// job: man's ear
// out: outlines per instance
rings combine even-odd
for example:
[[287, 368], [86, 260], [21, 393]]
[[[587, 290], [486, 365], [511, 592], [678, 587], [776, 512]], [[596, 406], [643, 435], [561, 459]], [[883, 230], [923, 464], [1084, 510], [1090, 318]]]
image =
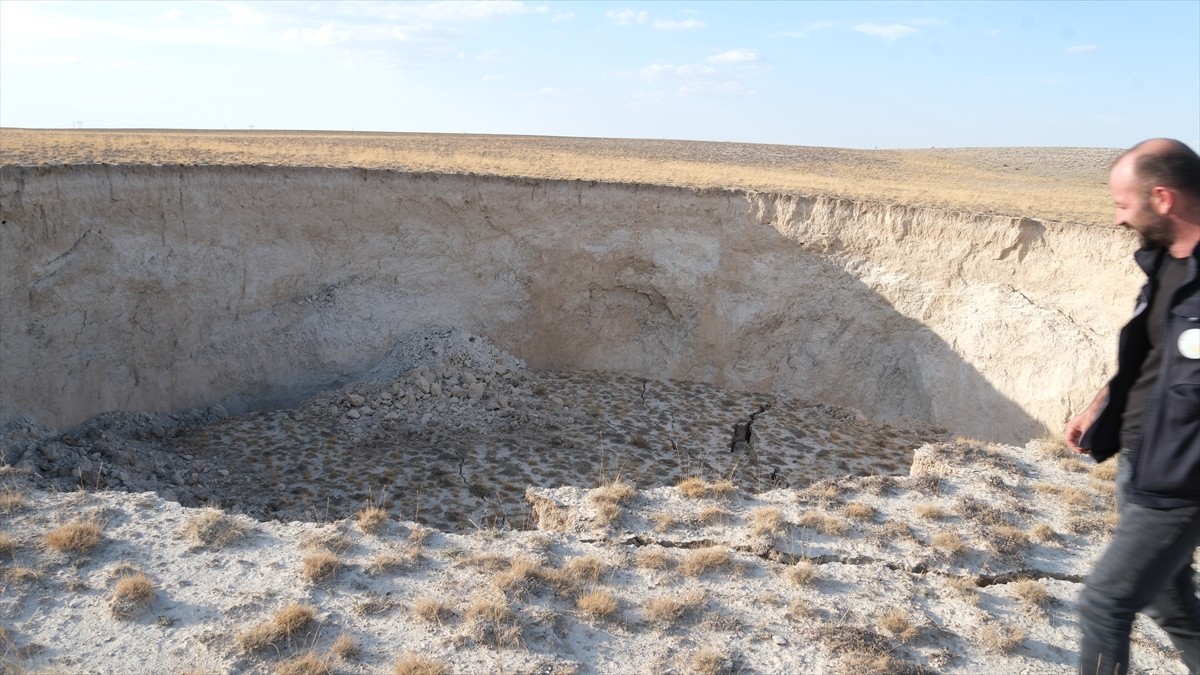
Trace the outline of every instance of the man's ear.
[[1171, 189], [1163, 186], [1156, 186], [1151, 189], [1149, 202], [1155, 213], [1161, 216], [1169, 215], [1175, 203], [1174, 194]]

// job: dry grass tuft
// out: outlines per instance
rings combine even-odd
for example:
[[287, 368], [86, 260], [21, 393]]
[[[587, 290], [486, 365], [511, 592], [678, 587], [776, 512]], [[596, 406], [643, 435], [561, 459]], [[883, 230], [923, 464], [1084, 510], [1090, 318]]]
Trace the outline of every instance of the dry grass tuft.
[[401, 604], [397, 601], [385, 596], [372, 596], [367, 599], [356, 604], [353, 608], [353, 613], [359, 617], [376, 615], [393, 610]]
[[361, 531], [367, 534], [376, 534], [385, 527], [388, 521], [388, 513], [383, 508], [376, 506], [369, 506], [358, 512], [356, 516], [356, 521]]
[[786, 579], [793, 584], [798, 585], [810, 585], [818, 578], [818, 568], [813, 562], [802, 560], [795, 564], [787, 567], [784, 573]]
[[0, 514], [6, 514], [19, 509], [25, 505], [25, 497], [24, 493], [11, 487], [0, 490]]
[[90, 551], [100, 544], [102, 528], [96, 521], [88, 519], [71, 521], [52, 530], [45, 535], [45, 543], [52, 550], [65, 553], [84, 553]]
[[775, 507], [762, 507], [752, 510], [749, 520], [751, 533], [755, 535], [764, 535], [775, 536], [782, 532], [784, 528], [784, 523], [782, 515], [779, 509]]
[[621, 516], [623, 512], [621, 505], [632, 499], [637, 493], [633, 486], [618, 479], [591, 490], [589, 500], [596, 506], [596, 515], [594, 522], [599, 528], [607, 528]]
[[34, 568], [23, 566], [18, 566], [5, 569], [3, 573], [3, 578], [7, 583], [22, 584], [32, 583], [41, 579], [43, 575], [40, 571]]
[[698, 576], [707, 572], [732, 567], [732, 557], [728, 549], [722, 546], [717, 546], [693, 550], [679, 563], [679, 570], [686, 576]]
[[868, 505], [857, 502], [852, 502], [842, 507], [842, 514], [846, 517], [855, 520], [873, 520], [875, 516], [876, 512], [875, 508]]
[[301, 576], [310, 583], [319, 583], [333, 578], [341, 567], [342, 562], [337, 555], [329, 551], [318, 551], [305, 556], [302, 562]]
[[408, 652], [400, 657], [393, 666], [393, 675], [449, 675], [450, 671], [449, 667], [444, 661], [412, 652]]
[[1074, 457], [1067, 457], [1059, 460], [1058, 465], [1061, 470], [1070, 473], [1083, 473], [1089, 471], [1089, 466], [1083, 461]]
[[351, 637], [345, 634], [341, 634], [335, 640], [330, 648], [330, 653], [340, 659], [348, 661], [356, 659], [360, 654], [360, 647]]
[[938, 504], [931, 502], [926, 502], [915, 505], [913, 511], [917, 517], [928, 520], [940, 520], [946, 517], [946, 511]]
[[675, 515], [664, 511], [650, 514], [649, 519], [655, 523], [655, 530], [661, 533], [665, 532], [678, 524], [679, 520]]
[[1038, 523], [1032, 528], [1031, 533], [1033, 538], [1044, 543], [1053, 543], [1058, 542], [1061, 538], [1059, 534], [1049, 525], [1045, 523]]
[[978, 604], [979, 600], [979, 596], [975, 589], [978, 587], [977, 581], [974, 577], [964, 576], [954, 576], [946, 578], [945, 583], [946, 588], [954, 595], [959, 597], [972, 604]]
[[895, 609], [884, 614], [880, 619], [880, 627], [902, 643], [907, 643], [914, 639], [918, 632], [916, 627], [909, 618], [907, 613], [899, 609]]
[[571, 559], [563, 568], [575, 581], [586, 581], [593, 582], [598, 581], [608, 567], [601, 558], [593, 553]]
[[715, 481], [709, 485], [708, 491], [710, 496], [717, 497], [729, 497], [737, 492], [737, 486], [731, 480], [725, 479]]
[[654, 549], [644, 548], [638, 551], [635, 560], [635, 564], [639, 569], [660, 570], [667, 569], [671, 564], [673, 560], [672, 556], [664, 549]]
[[815, 530], [823, 534], [831, 536], [838, 536], [843, 534], [851, 528], [845, 520], [815, 510], [808, 510], [797, 519], [797, 526]]
[[693, 654], [688, 663], [689, 671], [697, 675], [719, 675], [727, 670], [730, 660], [724, 651], [710, 647], [705, 647]]
[[911, 540], [915, 538], [911, 527], [906, 523], [900, 520], [889, 520], [878, 527], [878, 531], [879, 535], [888, 541], [907, 540]]
[[998, 554], [1012, 556], [1021, 553], [1029, 545], [1029, 536], [1018, 527], [1010, 525], [999, 525], [992, 529], [987, 538], [992, 547]]
[[709, 492], [709, 483], [698, 477], [686, 477], [678, 483], [677, 488], [684, 496], [695, 499], [707, 496]]
[[610, 616], [617, 610], [617, 600], [611, 592], [605, 589], [595, 589], [580, 596], [577, 601], [577, 607], [587, 616], [598, 619]]
[[812, 618], [817, 615], [817, 610], [814, 606], [811, 601], [803, 597], [795, 597], [789, 603], [785, 614], [790, 618], [798, 621]]
[[410, 544], [402, 550], [390, 550], [377, 553], [371, 557], [363, 570], [369, 575], [373, 576], [416, 568], [419, 564], [422, 548], [420, 544]]
[[894, 661], [892, 655], [892, 647], [887, 638], [869, 628], [845, 624], [823, 623], [815, 629], [815, 636], [837, 659], [837, 666], [833, 672], [843, 674], [870, 672], [868, 673], [901, 672], [901, 664]]
[[410, 530], [408, 537], [411, 542], [415, 544], [423, 544], [427, 538], [436, 531], [432, 528], [417, 525]]
[[1093, 498], [1080, 489], [1071, 487], [1064, 487], [1059, 493], [1060, 501], [1068, 506], [1080, 508], [1083, 507], [1091, 507], [1093, 504]]
[[1076, 456], [1075, 453], [1068, 448], [1064, 440], [1057, 438], [1049, 437], [1040, 439], [1039, 448], [1045, 455], [1051, 458], [1072, 458]]
[[482, 596], [476, 598], [468, 607], [465, 613], [466, 618], [470, 621], [482, 620], [497, 623], [505, 621], [512, 616], [512, 612], [505, 599], [488, 596]]
[[149, 606], [155, 597], [156, 589], [152, 580], [142, 572], [123, 574], [115, 585], [110, 605], [113, 616], [120, 619], [129, 619], [136, 615]]
[[965, 543], [960, 535], [954, 532], [944, 531], [933, 536], [930, 542], [931, 547], [940, 553], [949, 556], [953, 556], [962, 553], [965, 549]]
[[289, 639], [312, 623], [315, 617], [315, 611], [312, 606], [294, 603], [277, 611], [271, 620], [259, 624], [237, 637], [237, 642], [240, 648], [246, 651], [257, 650], [276, 645], [282, 640]]
[[636, 489], [630, 484], [625, 482], [618, 478], [591, 491], [590, 496], [591, 500], [598, 503], [606, 503], [621, 504], [630, 501], [637, 493]]
[[1036, 607], [1041, 607], [1048, 603], [1051, 597], [1052, 597], [1042, 582], [1030, 579], [1013, 582], [1012, 587], [1013, 595], [1019, 600], [1029, 605]]
[[727, 510], [715, 505], [707, 505], [699, 510], [696, 517], [698, 522], [705, 525], [709, 525], [719, 522], [727, 522], [732, 514]]
[[184, 529], [185, 534], [199, 546], [211, 549], [218, 549], [246, 536], [248, 530], [237, 519], [216, 510], [206, 510], [203, 514], [189, 520]]
[[453, 616], [453, 609], [438, 599], [427, 596], [423, 596], [416, 599], [413, 606], [413, 615], [418, 618], [428, 622], [441, 624]]
[[332, 532], [319, 531], [307, 534], [302, 538], [301, 547], [306, 550], [317, 552], [325, 551], [337, 554], [342, 554], [351, 548], [354, 544], [353, 540], [343, 534]]
[[487, 551], [482, 553], [472, 555], [458, 561], [458, 565], [466, 567], [473, 567], [488, 572], [499, 572], [507, 569], [511, 567], [511, 559], [501, 554], [491, 551]]
[[502, 592], [512, 591], [517, 592], [524, 591], [531, 581], [544, 577], [542, 566], [536, 559], [527, 555], [520, 555], [513, 559], [508, 570], [496, 574], [492, 580], [492, 586]]
[[6, 534], [0, 532], [0, 555], [12, 556], [18, 548], [18, 544], [13, 538]]
[[1115, 481], [1118, 474], [1118, 463], [1115, 461], [1109, 461], [1097, 464], [1088, 471], [1090, 477], [1099, 481]]
[[649, 620], [661, 623], [672, 623], [678, 620], [689, 610], [703, 605], [707, 600], [705, 592], [697, 589], [680, 596], [668, 596], [648, 599], [643, 606], [644, 613]]
[[984, 649], [995, 653], [1006, 654], [1013, 652], [1023, 641], [1025, 632], [1023, 627], [999, 622], [988, 622], [982, 628], [979, 635], [979, 642]]
[[276, 675], [328, 675], [333, 672], [329, 658], [319, 656], [314, 650], [310, 650], [280, 663], [276, 669]]

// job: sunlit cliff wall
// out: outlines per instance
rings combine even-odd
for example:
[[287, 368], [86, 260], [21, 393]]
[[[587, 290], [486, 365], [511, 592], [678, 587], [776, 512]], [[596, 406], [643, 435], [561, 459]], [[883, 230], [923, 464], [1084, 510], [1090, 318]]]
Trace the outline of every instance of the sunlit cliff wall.
[[1135, 242], [1117, 229], [800, 196], [621, 184], [402, 173], [378, 170], [98, 165], [0, 170], [0, 423], [20, 415], [61, 428], [107, 410], [173, 410], [222, 403], [233, 410], [284, 404], [366, 370], [388, 350], [395, 336], [424, 325], [455, 326], [484, 336], [539, 368], [612, 370], [789, 394], [856, 408], [875, 418], [926, 418], [963, 435], [1012, 443], [1055, 430], [1103, 381], [1115, 350], [1115, 330], [1131, 308], [1137, 282], [1129, 254]]

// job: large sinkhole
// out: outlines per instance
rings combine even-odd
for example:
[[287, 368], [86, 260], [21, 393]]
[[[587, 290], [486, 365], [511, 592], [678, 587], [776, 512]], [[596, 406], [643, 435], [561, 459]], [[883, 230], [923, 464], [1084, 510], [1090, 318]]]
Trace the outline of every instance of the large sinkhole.
[[1057, 427], [1102, 374], [1110, 349], [1110, 316], [1080, 315], [1077, 307], [1110, 308], [1123, 291], [1073, 278], [1053, 250], [1067, 240], [1101, 264], [1124, 265], [1124, 242], [1109, 232], [1016, 218], [743, 191], [364, 170], [251, 167], [91, 166], [0, 167], [2, 295], [0, 406], [5, 464], [42, 482], [160, 493], [187, 505], [212, 504], [264, 518], [327, 520], [351, 516], [368, 503], [440, 528], [527, 525], [526, 486], [596, 485], [618, 477], [648, 488], [695, 474], [763, 491], [851, 473], [904, 473], [914, 447], [952, 435], [1017, 443]]

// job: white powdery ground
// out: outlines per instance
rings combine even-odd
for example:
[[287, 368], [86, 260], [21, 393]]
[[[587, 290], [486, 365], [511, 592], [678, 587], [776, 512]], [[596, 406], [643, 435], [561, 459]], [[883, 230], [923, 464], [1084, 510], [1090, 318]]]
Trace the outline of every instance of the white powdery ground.
[[[335, 673], [390, 673], [405, 654], [421, 654], [455, 673], [526, 672], [822, 673], [821, 672], [1071, 673], [1078, 636], [1073, 597], [1111, 527], [1112, 481], [1051, 445], [1035, 442], [1022, 449], [961, 441], [921, 447], [909, 475], [854, 477], [821, 481], [803, 489], [724, 493], [712, 483], [631, 491], [567, 488], [529, 490], [539, 529], [530, 531], [481, 530], [468, 534], [433, 533], [413, 523], [390, 520], [375, 534], [364, 533], [352, 519], [323, 524], [257, 522], [246, 516], [224, 516], [246, 527], [245, 537], [206, 548], [189, 531], [190, 524], [220, 512], [185, 508], [152, 494], [35, 492], [5, 503], [2, 600], [6, 668], [36, 672], [101, 673], [267, 673], [308, 652]], [[315, 621], [261, 648], [246, 649], [245, 634], [292, 602], [312, 606]], [[1161, 631], [1139, 619], [1135, 640], [1135, 667], [1142, 672], [1182, 673]], [[102, 525], [102, 541], [85, 553], [56, 553], [45, 545], [46, 532], [78, 518]], [[157, 587], [154, 598], [125, 618], [114, 616], [113, 585], [132, 569], [144, 571]], [[306, 558], [323, 549], [335, 553], [341, 565], [329, 578], [311, 582], [303, 573]], [[580, 598], [597, 589], [611, 595], [616, 607], [608, 614], [601, 603], [580, 605]], [[416, 616], [433, 601], [445, 612], [435, 621]]]

